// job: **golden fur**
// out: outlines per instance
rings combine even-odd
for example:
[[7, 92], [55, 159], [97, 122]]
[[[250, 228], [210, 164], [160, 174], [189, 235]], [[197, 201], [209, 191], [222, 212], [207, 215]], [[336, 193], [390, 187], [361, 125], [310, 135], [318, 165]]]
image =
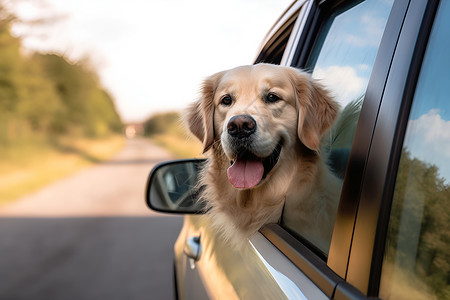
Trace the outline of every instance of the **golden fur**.
[[[320, 145], [322, 137], [332, 124], [338, 114], [338, 106], [325, 89], [307, 74], [293, 68], [264, 64], [244, 66], [214, 74], [205, 80], [201, 89], [201, 97], [189, 107], [185, 116], [187, 125], [191, 131], [203, 144], [204, 152], [208, 158], [201, 173], [200, 184], [204, 186], [202, 197], [215, 226], [233, 245], [239, 245], [267, 223], [278, 222], [285, 206], [284, 222], [292, 228], [302, 228], [311, 233], [311, 239], [318, 239], [317, 243], [325, 246], [331, 235], [340, 183], [328, 170], [320, 153]], [[260, 183], [249, 189], [234, 188], [227, 176], [227, 170], [236, 155], [233, 151], [233, 144], [227, 130], [228, 121], [235, 115], [251, 115], [256, 122], [257, 127], [253, 141], [249, 147], [256, 156], [264, 158], [270, 155], [282, 140], [282, 146], [278, 161], [273, 168]], [[267, 102], [267, 96], [270, 92], [281, 98], [274, 102]], [[230, 95], [233, 102], [229, 105], [223, 105], [224, 95]]]

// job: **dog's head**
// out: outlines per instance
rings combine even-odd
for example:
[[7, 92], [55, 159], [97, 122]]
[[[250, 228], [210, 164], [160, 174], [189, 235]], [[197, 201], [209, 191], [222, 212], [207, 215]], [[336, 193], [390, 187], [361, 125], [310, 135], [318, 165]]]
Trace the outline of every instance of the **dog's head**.
[[204, 153], [212, 147], [220, 147], [231, 164], [227, 172], [230, 181], [235, 188], [248, 189], [263, 183], [264, 179], [282, 163], [280, 157], [287, 148], [291, 149], [299, 145], [298, 141], [312, 151], [319, 151], [321, 137], [331, 125], [337, 114], [338, 106], [323, 87], [311, 79], [309, 75], [292, 68], [266, 64], [260, 64], [249, 66], [244, 66], [214, 74], [205, 80], [202, 87], [200, 99], [188, 109], [186, 117], [189, 129], [203, 143]]

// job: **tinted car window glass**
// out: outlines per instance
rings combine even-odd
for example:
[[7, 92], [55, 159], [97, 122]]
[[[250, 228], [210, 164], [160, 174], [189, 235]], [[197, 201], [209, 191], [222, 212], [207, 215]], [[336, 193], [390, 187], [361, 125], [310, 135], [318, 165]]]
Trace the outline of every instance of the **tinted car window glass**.
[[[392, 6], [393, 0], [380, 1], [376, 0], [369, 0], [365, 1], [356, 1], [336, 9], [325, 17], [305, 68], [312, 72], [312, 76], [323, 84], [331, 93], [339, 103], [341, 107], [341, 113], [333, 128], [324, 137], [324, 149], [320, 151], [326, 154], [329, 168], [339, 180], [343, 179], [362, 102], [382, 36]], [[282, 222], [283, 225], [309, 242], [324, 254], [328, 254], [332, 230], [326, 233], [318, 232], [319, 224], [333, 227], [340, 191], [340, 185], [329, 188], [336, 189], [332, 212], [324, 217], [314, 217], [315, 223], [307, 226], [296, 216], [291, 208], [285, 209]]]
[[403, 145], [392, 205], [382, 270], [380, 290], [379, 295], [384, 299], [450, 299], [450, 208], [449, 204], [450, 194], [450, 103], [449, 99], [450, 41], [450, 1], [441, 1], [430, 37], [417, 84]]

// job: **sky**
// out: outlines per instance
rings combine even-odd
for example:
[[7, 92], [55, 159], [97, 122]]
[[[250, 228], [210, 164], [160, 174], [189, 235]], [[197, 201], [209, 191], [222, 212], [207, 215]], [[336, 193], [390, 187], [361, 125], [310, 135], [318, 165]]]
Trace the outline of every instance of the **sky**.
[[365, 92], [383, 33], [393, 2], [393, 0], [379, 0], [377, 1], [367, 1], [352, 7], [344, 13], [335, 16], [326, 37], [316, 58], [312, 60], [312, 64], [315, 64], [312, 74], [313, 77], [319, 79], [325, 84], [343, 108], [349, 103], [360, 98]]
[[450, 42], [448, 38], [450, 34], [450, 1], [442, 1], [440, 5], [433, 29], [431, 33], [419, 77], [411, 110], [404, 146], [413, 156], [429, 164], [437, 166], [441, 177], [445, 179], [446, 184], [450, 184], [450, 117], [449, 84], [450, 55], [449, 54]]
[[87, 59], [98, 71], [101, 82], [114, 98], [117, 109], [125, 122], [143, 121], [156, 112], [160, 112], [183, 109], [196, 99], [199, 86], [204, 78], [214, 73], [240, 65], [253, 63], [261, 43], [271, 27], [290, 4], [292, 0], [230, 0], [226, 1], [202, 0], [185, 1], [179, 0], [41, 0], [14, 0], [10, 2], [16, 14], [22, 19], [30, 19], [43, 18], [52, 21], [34, 27], [17, 25], [13, 29], [14, 33], [22, 37], [26, 51], [56, 52], [64, 55], [74, 61]]

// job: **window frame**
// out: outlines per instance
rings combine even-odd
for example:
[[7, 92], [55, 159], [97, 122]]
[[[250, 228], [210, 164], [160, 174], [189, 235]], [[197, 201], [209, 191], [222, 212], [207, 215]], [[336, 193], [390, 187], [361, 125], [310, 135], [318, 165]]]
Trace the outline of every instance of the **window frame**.
[[[291, 235], [277, 223], [263, 227], [260, 232], [308, 276], [323, 291], [331, 298], [342, 299], [352, 299], [378, 295], [382, 261], [395, 179], [410, 107], [427, 40], [439, 0], [419, 1], [395, 0], [389, 16], [372, 70], [360, 115], [362, 122], [358, 122], [345, 176], [329, 253], [327, 262], [323, 261], [300, 241]], [[299, 41], [286, 47], [282, 64], [302, 69], [306, 64], [316, 38], [327, 12], [341, 5], [344, 1], [318, 1], [309, 0], [303, 7], [291, 36], [291, 40]]]
[[[292, 38], [295, 34], [293, 33], [297, 32], [299, 15], [302, 13], [304, 4], [306, 0], [293, 2], [287, 9], [268, 32], [260, 46], [257, 56], [254, 61], [254, 64], [261, 63], [272, 63], [275, 54], [283, 51], [282, 57], [279, 63], [281, 65], [283, 64], [283, 60], [286, 54], [285, 53], [289, 51], [288, 49], [292, 48], [293, 43]], [[287, 43], [283, 43], [287, 40]]]
[[[376, 122], [377, 112], [381, 102], [382, 93], [387, 80], [393, 55], [401, 28], [403, 17], [406, 13], [408, 1], [394, 1], [393, 5], [384, 30], [367, 88], [359, 118], [365, 122], [358, 122], [356, 129], [352, 146], [349, 157], [347, 169], [344, 178], [340, 199], [327, 262], [328, 266], [342, 278], [346, 278], [347, 267], [348, 263], [360, 193], [361, 186], [372, 137], [373, 129]], [[318, 5], [317, 1], [313, 1], [311, 20], [311, 28], [306, 29], [304, 38], [305, 44], [301, 45], [297, 51], [297, 59], [291, 62], [292, 67], [304, 69], [310, 56], [319, 33], [331, 14], [347, 2], [355, 2], [355, 6], [363, 1], [341, 1], [321, 1]]]
[[399, 163], [410, 110], [429, 36], [437, 9], [440, 0], [430, 0], [428, 1], [411, 1], [404, 22], [393, 59], [387, 82], [384, 90], [367, 162], [367, 171], [362, 182], [361, 197], [359, 203], [346, 280], [369, 296], [378, 296], [380, 279], [391, 206]]

